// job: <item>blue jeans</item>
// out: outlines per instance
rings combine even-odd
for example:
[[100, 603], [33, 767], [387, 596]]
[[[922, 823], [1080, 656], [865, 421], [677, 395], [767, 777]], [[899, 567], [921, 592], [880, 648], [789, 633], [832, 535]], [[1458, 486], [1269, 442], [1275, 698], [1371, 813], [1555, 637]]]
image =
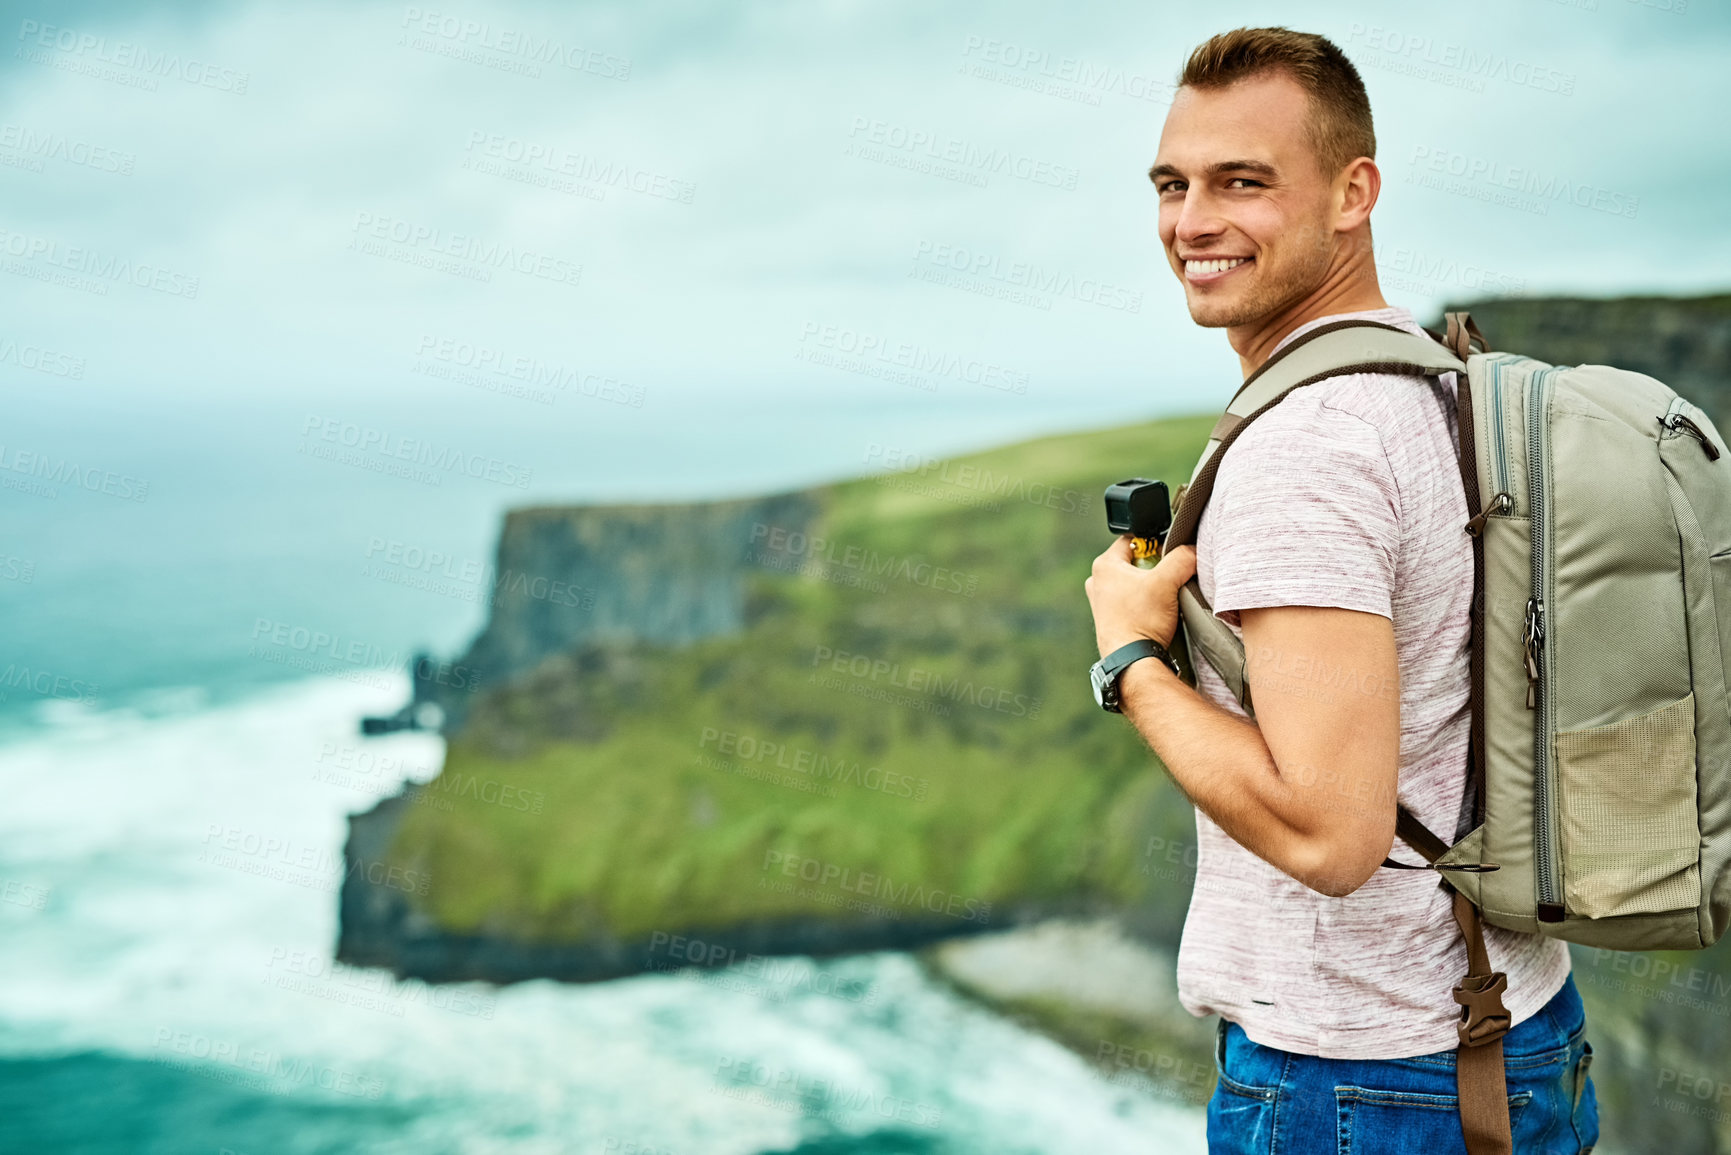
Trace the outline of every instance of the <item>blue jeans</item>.
[[[1291, 1053], [1253, 1043], [1238, 1025], [1222, 1019], [1216, 1043], [1217, 1087], [1207, 1106], [1207, 1134], [1210, 1154], [1239, 1153], [1262, 1155], [1466, 1155], [1458, 1107], [1454, 1051], [1390, 1060], [1335, 1060]], [[1518, 1155], [1578, 1155], [1591, 1151], [1598, 1140], [1598, 1112], [1589, 1070], [1592, 1050], [1585, 1038], [1584, 1007], [1571, 977], [1544, 1007], [1503, 1037], [1514, 1152]]]

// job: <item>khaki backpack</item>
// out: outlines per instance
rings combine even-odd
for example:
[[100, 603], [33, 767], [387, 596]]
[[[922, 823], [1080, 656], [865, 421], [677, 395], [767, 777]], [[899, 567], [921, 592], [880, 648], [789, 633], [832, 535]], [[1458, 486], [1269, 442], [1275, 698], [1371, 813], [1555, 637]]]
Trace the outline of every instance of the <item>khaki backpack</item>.
[[[1282, 348], [1246, 380], [1215, 427], [1189, 482], [1181, 488], [1165, 549], [1193, 542], [1221, 460], [1243, 428], [1294, 389], [1345, 373], [1384, 373], [1421, 378], [1457, 371], [1458, 452], [1473, 554], [1467, 786], [1460, 824], [1445, 840], [1398, 806], [1397, 832], [1425, 861], [1442, 880], [1467, 945], [1470, 970], [1453, 994], [1462, 1007], [1456, 1070], [1463, 1129], [1471, 1155], [1506, 1155], [1511, 1145], [1501, 1040], [1512, 1024], [1502, 1000], [1506, 976], [1490, 970], [1479, 922], [1613, 950], [1695, 949], [1713, 945], [1731, 921], [1731, 456], [1706, 413], [1654, 378], [1604, 366], [1559, 366], [1489, 349], [1467, 313], [1454, 313], [1431, 339], [1362, 319], [1325, 323]], [[1193, 577], [1180, 592], [1180, 626], [1171, 648], [1191, 685], [1198, 652], [1252, 715], [1243, 644], [1212, 612]]]

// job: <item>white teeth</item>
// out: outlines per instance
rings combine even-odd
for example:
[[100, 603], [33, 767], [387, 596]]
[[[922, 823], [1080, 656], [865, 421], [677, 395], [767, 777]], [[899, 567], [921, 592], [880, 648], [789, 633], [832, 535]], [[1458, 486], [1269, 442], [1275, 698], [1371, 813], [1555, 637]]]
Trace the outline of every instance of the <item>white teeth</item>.
[[1185, 268], [1187, 273], [1199, 275], [1222, 272], [1244, 263], [1247, 258], [1238, 258], [1234, 259], [1221, 259], [1205, 261], [1186, 261]]

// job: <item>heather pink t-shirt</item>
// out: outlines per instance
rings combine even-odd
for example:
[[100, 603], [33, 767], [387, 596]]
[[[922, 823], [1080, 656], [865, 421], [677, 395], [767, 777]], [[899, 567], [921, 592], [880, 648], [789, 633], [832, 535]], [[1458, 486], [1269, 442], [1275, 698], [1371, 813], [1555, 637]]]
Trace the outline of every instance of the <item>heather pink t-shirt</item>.
[[[1347, 375], [1300, 387], [1244, 430], [1223, 458], [1197, 536], [1198, 581], [1215, 614], [1239, 634], [1238, 609], [1290, 605], [1338, 607], [1379, 614], [1393, 620], [1400, 680], [1399, 799], [1431, 830], [1452, 841], [1465, 789], [1468, 730], [1469, 611], [1474, 576], [1453, 408], [1454, 374], [1437, 380], [1384, 375]], [[1335, 899], [1311, 890], [1241, 847], [1198, 811], [1198, 866], [1178, 959], [1180, 1000], [1194, 1015], [1218, 1014], [1239, 1024], [1253, 1041], [1292, 1052], [1342, 1059], [1397, 1058], [1455, 1049], [1459, 1009], [1450, 992], [1466, 971], [1466, 946], [1434, 872], [1381, 869], [1355, 893]], [[1563, 941], [1485, 927], [1491, 966], [1508, 974], [1507, 1006], [1517, 1024], [1539, 1010], [1567, 980], [1571, 961]], [[1282, 345], [1325, 321], [1358, 316], [1423, 334], [1407, 309], [1389, 308], [1319, 319], [1298, 328]], [[1238, 717], [1246, 716], [1213, 669], [1198, 660], [1198, 691]], [[1318, 692], [1343, 692], [1327, 670], [1309, 672]], [[1413, 864], [1423, 860], [1397, 839], [1392, 857]]]

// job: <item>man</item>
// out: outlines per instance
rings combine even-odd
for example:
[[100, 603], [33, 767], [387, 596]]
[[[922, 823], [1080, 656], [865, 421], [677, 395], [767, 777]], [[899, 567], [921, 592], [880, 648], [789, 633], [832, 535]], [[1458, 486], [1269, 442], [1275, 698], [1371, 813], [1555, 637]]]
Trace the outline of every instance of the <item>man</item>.
[[[1177, 626], [1176, 592], [1194, 573], [1210, 606], [1244, 640], [1256, 714], [1253, 721], [1198, 652], [1196, 691], [1159, 660], [1132, 663], [1117, 682], [1121, 707], [1196, 807], [1199, 865], [1177, 964], [1181, 1000], [1194, 1015], [1219, 1014], [1218, 1083], [1206, 1120], [1211, 1152], [1465, 1152], [1454, 1073], [1460, 1011], [1450, 992], [1466, 969], [1466, 946], [1432, 872], [1378, 869], [1385, 857], [1417, 858], [1395, 839], [1397, 797], [1431, 830], [1453, 836], [1465, 792], [1472, 567], [1450, 374], [1440, 379], [1377, 375], [1338, 376], [1298, 388], [1243, 431], [1223, 458], [1194, 546], [1174, 548], [1151, 570], [1135, 566], [1126, 536], [1098, 557], [1086, 584], [1102, 656], [1138, 638], [1169, 644]], [[1369, 318], [1422, 334], [1412, 315], [1381, 297], [1372, 256], [1370, 216], [1381, 189], [1369, 102], [1356, 69], [1323, 37], [1266, 27], [1222, 33], [1197, 48], [1186, 65], [1151, 168], [1163, 245], [1196, 324], [1223, 329], [1247, 376], [1284, 345], [1330, 319]], [[1491, 968], [1506, 972], [1513, 1028], [1503, 1040], [1515, 1151], [1585, 1152], [1597, 1141], [1597, 1107], [1585, 1069], [1584, 1017], [1563, 941], [1485, 927]]]

